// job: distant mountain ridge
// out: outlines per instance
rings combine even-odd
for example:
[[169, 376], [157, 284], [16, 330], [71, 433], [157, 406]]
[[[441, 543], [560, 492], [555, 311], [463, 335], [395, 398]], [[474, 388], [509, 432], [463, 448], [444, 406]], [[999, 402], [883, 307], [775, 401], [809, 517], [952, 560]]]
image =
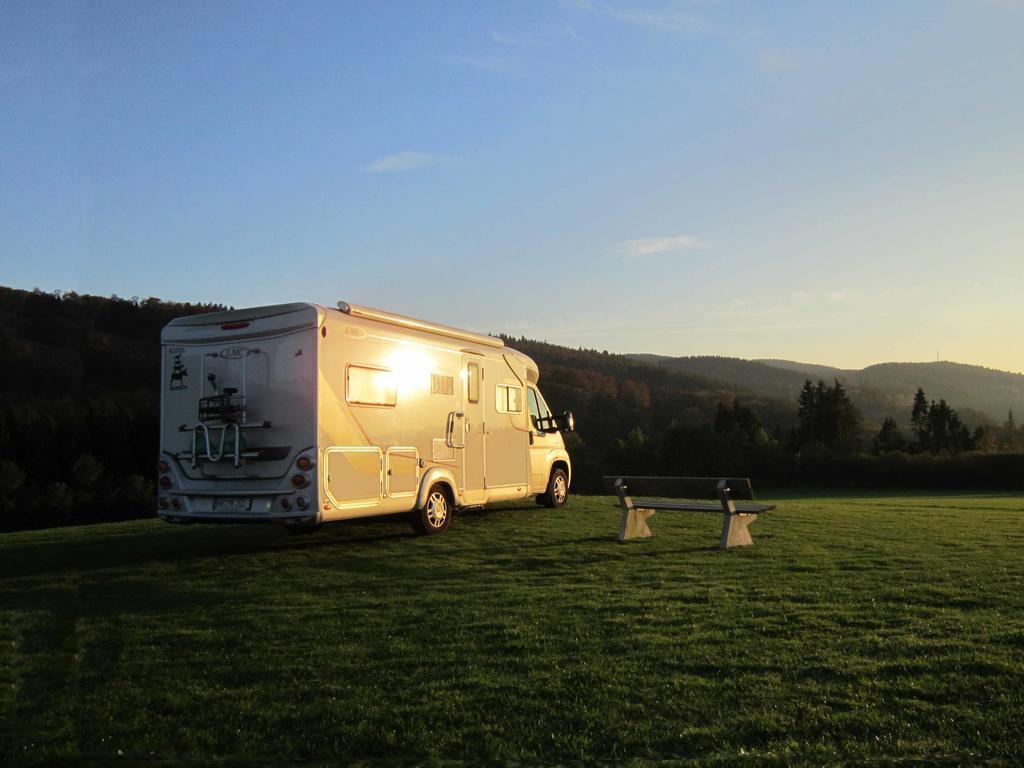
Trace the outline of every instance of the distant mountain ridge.
[[1002, 423], [1011, 409], [1024, 414], [1024, 375], [977, 366], [951, 362], [905, 363], [880, 363], [858, 370], [775, 359], [749, 360], [711, 356], [675, 357], [652, 355], [631, 355], [636, 359], [732, 385], [761, 396], [795, 401], [805, 379], [838, 380], [846, 387], [868, 422], [879, 422], [888, 415], [904, 422], [908, 417], [913, 397], [918, 387], [923, 388], [929, 399], [944, 399], [972, 423], [993, 422]]

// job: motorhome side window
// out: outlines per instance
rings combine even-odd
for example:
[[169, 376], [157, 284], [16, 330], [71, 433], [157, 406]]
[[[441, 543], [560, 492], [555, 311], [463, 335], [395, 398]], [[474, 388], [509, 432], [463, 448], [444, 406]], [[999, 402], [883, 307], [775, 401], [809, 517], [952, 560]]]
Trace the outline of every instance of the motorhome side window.
[[528, 407], [531, 418], [531, 422], [536, 429], [540, 418], [540, 413], [536, 393], [531, 387], [527, 393], [528, 403]]
[[543, 419], [551, 419], [551, 413], [539, 392], [531, 387], [527, 391], [528, 402], [528, 406], [532, 422], [535, 428], [539, 428], [539, 421]]
[[479, 402], [480, 396], [480, 369], [478, 363], [467, 363], [467, 398], [470, 403], [475, 403]]
[[496, 411], [504, 413], [522, 413], [522, 388], [509, 385], [499, 384], [496, 387]]
[[389, 370], [355, 365], [347, 366], [346, 401], [353, 404], [377, 406], [395, 406], [397, 401], [397, 386], [393, 372]]

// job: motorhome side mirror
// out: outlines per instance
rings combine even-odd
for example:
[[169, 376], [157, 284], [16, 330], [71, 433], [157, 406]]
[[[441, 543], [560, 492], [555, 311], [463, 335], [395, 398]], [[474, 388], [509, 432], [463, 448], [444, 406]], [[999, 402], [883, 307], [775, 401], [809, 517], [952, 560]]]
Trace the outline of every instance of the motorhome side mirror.
[[565, 411], [562, 416], [561, 423], [561, 430], [567, 432], [573, 432], [575, 425], [574, 416], [571, 411]]

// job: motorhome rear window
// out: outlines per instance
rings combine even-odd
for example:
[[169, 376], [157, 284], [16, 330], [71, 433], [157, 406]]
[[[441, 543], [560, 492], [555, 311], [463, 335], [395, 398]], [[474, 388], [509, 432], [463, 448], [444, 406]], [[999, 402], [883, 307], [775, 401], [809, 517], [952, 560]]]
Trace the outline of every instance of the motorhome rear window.
[[394, 374], [391, 370], [354, 365], [347, 366], [346, 401], [352, 404], [389, 407], [397, 404], [397, 387]]
[[504, 413], [522, 413], [522, 388], [509, 385], [499, 384], [496, 387], [496, 411]]

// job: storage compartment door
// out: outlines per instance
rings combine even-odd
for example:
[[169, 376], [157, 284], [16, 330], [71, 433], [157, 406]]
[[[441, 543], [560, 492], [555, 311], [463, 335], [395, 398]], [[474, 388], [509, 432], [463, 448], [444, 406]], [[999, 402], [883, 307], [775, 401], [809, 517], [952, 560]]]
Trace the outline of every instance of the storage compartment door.
[[387, 496], [393, 497], [414, 496], [418, 490], [419, 470], [417, 449], [412, 447], [396, 447], [388, 449], [386, 456], [386, 473], [385, 482]]
[[382, 494], [383, 454], [379, 448], [371, 447], [333, 447], [325, 450], [326, 462], [326, 478], [325, 487], [330, 500], [337, 508], [348, 508], [372, 506], [378, 504]]

